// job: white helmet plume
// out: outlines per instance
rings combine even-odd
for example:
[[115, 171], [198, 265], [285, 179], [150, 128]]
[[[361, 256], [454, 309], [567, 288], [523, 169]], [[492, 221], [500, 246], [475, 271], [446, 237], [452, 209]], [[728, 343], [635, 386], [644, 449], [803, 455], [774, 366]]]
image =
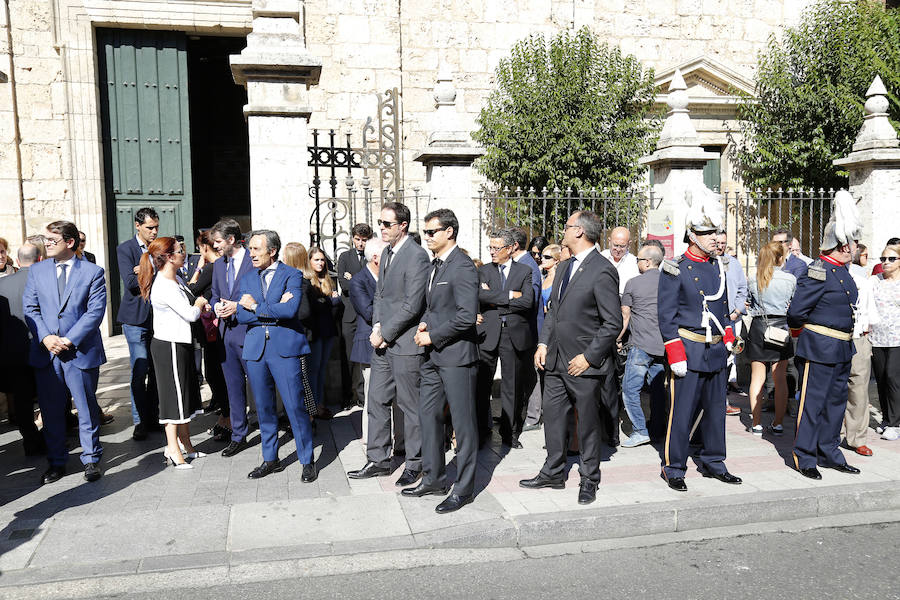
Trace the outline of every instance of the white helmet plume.
[[825, 252], [859, 239], [862, 226], [856, 202], [848, 191], [840, 190], [835, 193], [831, 218], [826, 226], [820, 249]]
[[724, 213], [720, 196], [704, 185], [699, 185], [685, 191], [685, 199], [688, 205], [685, 222], [686, 230], [699, 231], [719, 230], [722, 226], [724, 221]]

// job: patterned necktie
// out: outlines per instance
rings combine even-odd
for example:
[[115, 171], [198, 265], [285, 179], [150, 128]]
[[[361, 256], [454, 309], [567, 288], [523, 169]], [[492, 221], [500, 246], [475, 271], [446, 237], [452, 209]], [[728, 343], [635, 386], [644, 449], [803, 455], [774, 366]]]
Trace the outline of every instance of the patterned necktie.
[[229, 295], [231, 295], [234, 283], [235, 276], [234, 271], [234, 258], [226, 258], [226, 282], [228, 289]]
[[501, 280], [501, 290], [505, 289], [506, 287], [507, 277], [505, 273], [505, 270], [507, 265], [503, 264], [504, 265], [499, 265]]
[[267, 276], [268, 270], [264, 270], [260, 272], [261, 285], [263, 296], [264, 297], [266, 296], [268, 287]]
[[59, 265], [60, 270], [60, 274], [57, 281], [59, 300], [62, 301], [66, 285], [67, 279], [66, 275], [67, 263]]

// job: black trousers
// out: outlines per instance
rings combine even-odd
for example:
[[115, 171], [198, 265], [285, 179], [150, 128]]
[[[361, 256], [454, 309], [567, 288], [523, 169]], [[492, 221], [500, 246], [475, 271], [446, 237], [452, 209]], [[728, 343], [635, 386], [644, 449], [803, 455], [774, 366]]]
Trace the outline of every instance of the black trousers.
[[900, 427], [900, 347], [872, 347], [873, 359], [873, 369], [877, 384], [879, 399], [883, 417], [883, 425], [889, 427]]
[[476, 386], [476, 423], [480, 444], [491, 437], [493, 426], [493, 419], [491, 403], [494, 376], [499, 355], [497, 349], [487, 350], [481, 348], [477, 367]]
[[[553, 479], [562, 479], [565, 475], [568, 438], [567, 429], [574, 408], [578, 413], [577, 426], [581, 463], [579, 469], [581, 477], [600, 483], [601, 436], [600, 429], [600, 411], [597, 399], [603, 378], [584, 376], [574, 377], [565, 372], [554, 371], [546, 373], [544, 382], [543, 407], [544, 430], [547, 453], [547, 457], [541, 471], [544, 475]], [[559, 359], [558, 364], [566, 366], [564, 362]]]
[[3, 382], [3, 390], [12, 402], [12, 409], [15, 414], [16, 424], [23, 439], [28, 443], [36, 442], [42, 438], [34, 423], [34, 406], [37, 392], [34, 369], [27, 365], [16, 365], [0, 368], [0, 376]]

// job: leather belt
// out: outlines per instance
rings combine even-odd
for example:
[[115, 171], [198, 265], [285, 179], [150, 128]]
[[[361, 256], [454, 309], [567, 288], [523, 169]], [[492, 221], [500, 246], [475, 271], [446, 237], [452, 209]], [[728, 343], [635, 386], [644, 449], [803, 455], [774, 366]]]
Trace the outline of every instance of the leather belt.
[[[684, 328], [678, 328], [678, 332], [681, 337], [687, 340], [699, 343], [707, 343], [706, 337], [704, 334], [700, 334]], [[713, 335], [710, 344], [716, 344], [722, 341], [722, 335]]]
[[852, 333], [843, 331], [820, 325], [807, 323], [803, 328], [819, 334], [844, 341], [852, 341]]

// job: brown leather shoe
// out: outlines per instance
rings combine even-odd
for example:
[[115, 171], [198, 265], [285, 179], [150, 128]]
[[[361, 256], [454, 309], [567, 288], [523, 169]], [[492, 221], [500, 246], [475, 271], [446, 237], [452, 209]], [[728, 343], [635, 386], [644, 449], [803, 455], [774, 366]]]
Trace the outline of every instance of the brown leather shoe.
[[854, 447], [854, 451], [858, 454], [862, 456], [872, 456], [873, 452], [867, 445], [862, 445], [855, 448]]

